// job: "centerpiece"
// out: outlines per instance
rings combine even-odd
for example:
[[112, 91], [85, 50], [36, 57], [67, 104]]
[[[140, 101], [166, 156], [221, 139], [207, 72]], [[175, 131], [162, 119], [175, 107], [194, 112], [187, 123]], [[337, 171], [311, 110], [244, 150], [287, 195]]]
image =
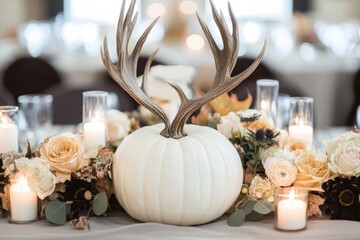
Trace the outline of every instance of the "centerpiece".
[[136, 71], [138, 58], [144, 43], [151, 30], [157, 22], [158, 18], [154, 20], [141, 36], [137, 42], [133, 51], [129, 53], [128, 45], [138, 16], [134, 12], [135, 0], [133, 0], [125, 14], [125, 1], [123, 1], [117, 31], [117, 52], [118, 60], [115, 64], [111, 61], [106, 38], [101, 53], [103, 62], [112, 78], [139, 103], [161, 119], [163, 124], [145, 127], [136, 131], [125, 139], [117, 149], [113, 166], [113, 182], [115, 194], [120, 203], [129, 215], [138, 220], [148, 222], [157, 222], [181, 225], [194, 225], [206, 223], [219, 217], [230, 208], [239, 195], [243, 180], [243, 170], [239, 154], [227, 138], [217, 131], [207, 127], [185, 124], [190, 116], [204, 105], [224, 93], [233, 89], [251, 74], [259, 64], [265, 51], [265, 45], [253, 64], [243, 72], [234, 76], [230, 76], [234, 67], [238, 56], [239, 44], [237, 23], [230, 5], [228, 9], [232, 24], [232, 34], [226, 23], [224, 16], [216, 11], [214, 4], [211, 1], [211, 6], [213, 17], [221, 35], [223, 47], [219, 48], [203, 19], [197, 14], [198, 20], [211, 48], [215, 60], [216, 72], [213, 85], [207, 93], [197, 99], [188, 99], [181, 88], [177, 85], [169, 82], [179, 95], [181, 102], [179, 109], [172, 123], [162, 108], [155, 104], [147, 94], [147, 78], [150, 66], [157, 52], [153, 53], [146, 64], [141, 86], [137, 84]]

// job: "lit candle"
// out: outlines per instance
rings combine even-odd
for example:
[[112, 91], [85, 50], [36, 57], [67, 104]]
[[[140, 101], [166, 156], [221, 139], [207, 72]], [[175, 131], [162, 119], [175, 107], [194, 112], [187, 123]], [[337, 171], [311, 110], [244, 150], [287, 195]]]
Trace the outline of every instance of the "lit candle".
[[298, 230], [306, 228], [307, 215], [306, 217], [307, 209], [307, 198], [301, 199], [295, 199], [295, 191], [293, 188], [288, 195], [288, 199], [284, 199], [277, 202], [276, 217], [276, 228], [283, 230]]
[[96, 148], [100, 147], [104, 147], [106, 144], [106, 127], [105, 123], [94, 120], [94, 121], [89, 122], [85, 123], [83, 128], [84, 140], [85, 150], [87, 151]]
[[10, 200], [11, 216], [11, 220], [15, 222], [25, 222], [32, 221], [37, 219], [38, 210], [37, 197], [36, 193], [32, 192], [30, 188], [27, 183], [27, 180], [23, 177], [16, 182], [11, 185], [10, 190]]
[[289, 134], [292, 138], [302, 140], [308, 145], [312, 145], [313, 139], [313, 127], [306, 125], [300, 119], [300, 124], [296, 125], [290, 125], [289, 128]]
[[1, 117], [0, 122], [0, 153], [4, 153], [12, 151], [18, 151], [18, 129], [16, 125], [8, 121], [7, 121], [6, 117]]

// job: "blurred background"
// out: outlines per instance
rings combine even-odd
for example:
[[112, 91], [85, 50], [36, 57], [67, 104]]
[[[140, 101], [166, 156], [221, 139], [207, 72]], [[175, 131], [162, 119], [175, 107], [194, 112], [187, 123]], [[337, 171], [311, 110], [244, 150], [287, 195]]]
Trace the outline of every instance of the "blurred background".
[[[322, 128], [354, 124], [356, 108], [360, 103], [359, 75], [360, 61], [360, 0], [229, 0], [238, 20], [240, 37], [239, 64], [234, 71], [240, 71], [248, 65], [242, 59], [254, 59], [267, 39], [267, 51], [263, 61], [265, 71], [253, 76], [244, 86], [251, 90], [257, 78], [274, 78], [280, 80], [280, 91], [285, 96], [309, 96], [314, 98], [315, 127]], [[111, 52], [115, 52], [115, 32], [122, 0], [0, 0], [0, 88], [13, 96], [16, 102], [17, 96], [26, 93], [51, 93], [60, 86], [66, 90], [103, 88], [115, 91], [115, 87], [109, 85], [105, 87], [101, 84], [110, 82], [100, 58], [100, 47], [106, 34]], [[192, 80], [200, 87], [212, 82], [214, 74], [214, 65], [211, 52], [196, 18], [195, 11], [204, 18], [219, 45], [221, 45], [221, 39], [212, 18], [208, 0], [138, 0], [136, 6], [139, 13], [138, 21], [132, 38], [134, 43], [151, 21], [158, 16], [162, 16], [145, 44], [142, 54], [145, 60], [156, 48], [161, 47], [155, 63], [166, 65], [183, 65], [193, 67], [196, 73]], [[52, 72], [46, 75], [44, 70], [37, 75], [33, 73], [35, 65], [28, 64], [23, 68], [12, 67], [20, 59], [37, 59], [47, 63]], [[227, 0], [213, 0], [214, 4], [221, 9], [228, 21]], [[29, 89], [44, 77], [46, 84], [35, 89]], [[14, 76], [22, 81], [10, 80]], [[132, 108], [125, 106], [124, 111]], [[139, 65], [138, 74], [142, 73]], [[112, 60], [116, 61], [115, 53]]]

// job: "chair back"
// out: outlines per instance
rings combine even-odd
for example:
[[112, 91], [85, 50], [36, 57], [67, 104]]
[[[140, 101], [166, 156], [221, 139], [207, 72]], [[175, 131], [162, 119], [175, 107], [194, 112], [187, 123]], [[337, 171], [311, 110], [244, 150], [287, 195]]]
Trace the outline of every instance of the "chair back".
[[41, 93], [45, 89], [53, 85], [61, 83], [61, 78], [55, 69], [45, 60], [41, 58], [23, 57], [18, 59], [13, 62], [5, 69], [3, 77], [3, 83], [5, 87], [12, 93], [16, 100], [20, 95], [29, 94], [34, 94]]
[[16, 102], [12, 94], [7, 89], [1, 88], [0, 89], [0, 106], [11, 106], [16, 105]]

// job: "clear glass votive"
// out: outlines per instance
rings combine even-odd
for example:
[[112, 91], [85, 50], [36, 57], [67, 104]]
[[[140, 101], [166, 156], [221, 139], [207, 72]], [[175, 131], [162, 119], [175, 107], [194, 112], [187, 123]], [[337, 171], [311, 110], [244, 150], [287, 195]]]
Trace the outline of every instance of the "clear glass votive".
[[257, 86], [256, 91], [256, 108], [259, 112], [263, 114], [272, 121], [272, 123], [276, 126], [277, 117], [278, 105], [279, 83], [277, 80], [265, 79], [259, 79], [261, 80], [257, 80], [256, 85]]
[[288, 127], [289, 122], [290, 106], [290, 102], [291, 98], [290, 95], [284, 94], [279, 94], [278, 99], [278, 108], [277, 125], [277, 129], [287, 129]]
[[106, 143], [107, 135], [106, 121], [107, 101], [108, 93], [104, 91], [88, 91], [83, 93], [83, 129], [84, 143], [85, 151], [89, 151], [98, 148], [105, 147]]
[[21, 175], [16, 175], [20, 177], [13, 181], [10, 187], [10, 212], [9, 221], [15, 223], [27, 223], [32, 222], [38, 219], [38, 201], [37, 194], [31, 190], [25, 177]]
[[19, 136], [17, 122], [18, 107], [16, 106], [0, 106], [0, 153], [4, 153], [13, 151], [18, 152], [19, 150]]
[[313, 141], [313, 98], [309, 97], [292, 97], [290, 101], [290, 105], [289, 128], [289, 135], [293, 138], [297, 139], [302, 140], [308, 145], [312, 145]]
[[[19, 106], [20, 110], [20, 118], [23, 122], [23, 131], [22, 144], [26, 144], [27, 140], [29, 141], [32, 147], [35, 147], [47, 137], [50, 129], [51, 129], [53, 121], [53, 111], [52, 107], [53, 101], [53, 96], [49, 94], [26, 94], [18, 97]], [[66, 112], [63, 113], [66, 114]]]
[[275, 201], [274, 200], [275, 208], [275, 213], [274, 224], [275, 228], [279, 230], [290, 231], [294, 231], [304, 229], [307, 227], [307, 218], [308, 196], [308, 192], [306, 189], [298, 188], [277, 188], [274, 195]]

